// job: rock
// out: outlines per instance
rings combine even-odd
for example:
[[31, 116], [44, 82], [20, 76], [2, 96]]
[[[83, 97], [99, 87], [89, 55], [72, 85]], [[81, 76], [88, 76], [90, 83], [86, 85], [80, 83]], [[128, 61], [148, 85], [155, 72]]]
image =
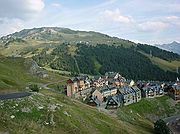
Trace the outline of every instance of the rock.
[[72, 116], [65, 111], [63, 112], [66, 116], [70, 117]]
[[49, 125], [49, 123], [47, 122], [45, 122], [45, 125]]
[[25, 107], [21, 109], [22, 112], [29, 113], [31, 112], [31, 109], [29, 108], [25, 108]]
[[58, 103], [55, 105], [58, 106], [63, 107], [63, 105]]
[[12, 120], [13, 119], [16, 117], [13, 115], [10, 116]]
[[40, 110], [45, 108], [43, 106], [39, 106], [38, 109]]
[[55, 111], [57, 107], [55, 104], [50, 105], [49, 103], [48, 108], [49, 110], [55, 112]]
[[50, 123], [53, 125], [55, 125], [54, 118], [54, 116], [52, 112], [50, 118]]

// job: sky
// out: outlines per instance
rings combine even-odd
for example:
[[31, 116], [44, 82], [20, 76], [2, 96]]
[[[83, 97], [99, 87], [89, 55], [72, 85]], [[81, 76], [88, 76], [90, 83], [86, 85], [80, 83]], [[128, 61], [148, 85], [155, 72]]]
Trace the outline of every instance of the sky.
[[0, 0], [0, 37], [23, 29], [27, 29], [37, 27], [64, 27], [76, 30], [96, 31], [121, 38], [126, 39], [133, 41], [137, 43], [158, 44], [170, 43], [171, 42], [176, 41], [180, 42], [180, 0]]

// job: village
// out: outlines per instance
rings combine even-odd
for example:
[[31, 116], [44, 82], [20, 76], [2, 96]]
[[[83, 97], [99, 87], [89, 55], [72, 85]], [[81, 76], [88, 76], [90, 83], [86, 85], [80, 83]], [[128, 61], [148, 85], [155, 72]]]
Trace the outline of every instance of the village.
[[122, 76], [121, 75], [120, 73], [114, 72], [108, 72], [103, 76], [93, 76], [91, 79], [89, 76], [85, 75], [80, 75], [67, 80], [67, 87], [66, 92], [68, 97], [74, 98], [77, 99], [81, 99], [87, 104], [91, 106], [95, 106], [97, 107], [103, 105], [105, 105], [106, 110], [107, 109], [112, 109], [120, 107], [129, 105], [133, 103], [137, 103], [143, 98], [150, 98], [159, 97], [164, 95], [168, 95], [176, 101], [180, 101], [180, 83], [178, 77], [176, 81], [177, 82], [170, 82], [148, 81], [139, 81], [135, 82], [134, 80], [128, 80]]

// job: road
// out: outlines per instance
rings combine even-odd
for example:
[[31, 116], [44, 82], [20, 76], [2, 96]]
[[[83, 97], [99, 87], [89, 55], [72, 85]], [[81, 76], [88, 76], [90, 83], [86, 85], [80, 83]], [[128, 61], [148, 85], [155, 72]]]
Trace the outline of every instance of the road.
[[59, 80], [61, 81], [52, 82], [45, 84], [39, 84], [40, 87], [45, 89], [50, 90], [57, 93], [62, 93], [52, 88], [47, 87], [52, 84], [63, 82], [67, 81], [65, 80]]
[[26, 97], [31, 95], [31, 93], [27, 92], [19, 92], [15, 93], [11, 93], [5, 94], [0, 94], [0, 100], [14, 99]]
[[180, 118], [180, 115], [175, 115], [177, 116], [173, 116], [163, 119], [166, 123], [170, 123], [174, 121], [178, 118]]
[[165, 121], [172, 132], [172, 134], [180, 134], [180, 115], [175, 115], [177, 116], [174, 116], [163, 119]]
[[[26, 97], [31, 95], [33, 93], [25, 92], [18, 92], [14, 93], [10, 93], [4, 94], [0, 94], [0, 100], [14, 99]], [[38, 84], [40, 87], [45, 89], [58, 93], [62, 93], [52, 88], [49, 88], [48, 85], [49, 85], [62, 82], [67, 81], [65, 80], [60, 80], [62, 81], [53, 82], [45, 84]]]

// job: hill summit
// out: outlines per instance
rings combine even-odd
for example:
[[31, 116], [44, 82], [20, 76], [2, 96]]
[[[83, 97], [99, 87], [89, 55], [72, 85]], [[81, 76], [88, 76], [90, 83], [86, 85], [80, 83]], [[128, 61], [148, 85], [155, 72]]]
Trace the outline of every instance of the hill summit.
[[160, 49], [156, 47], [143, 44], [137, 44], [127, 40], [122, 39], [115, 37], [108, 36], [108, 35], [92, 31], [77, 31], [66, 28], [50, 27], [43, 27], [41, 28], [25, 29], [19, 32], [14, 33], [7, 36], [1, 37], [0, 42], [0, 54], [5, 56], [22, 57], [27, 58], [31, 58], [36, 61], [39, 66], [46, 69], [50, 69], [57, 70], [62, 73], [67, 72], [71, 74], [83, 73], [95, 75], [99, 75], [103, 74], [108, 71], [120, 72], [121, 74], [129, 79], [142, 80], [174, 80], [180, 75], [175, 71], [180, 65], [180, 55]]

